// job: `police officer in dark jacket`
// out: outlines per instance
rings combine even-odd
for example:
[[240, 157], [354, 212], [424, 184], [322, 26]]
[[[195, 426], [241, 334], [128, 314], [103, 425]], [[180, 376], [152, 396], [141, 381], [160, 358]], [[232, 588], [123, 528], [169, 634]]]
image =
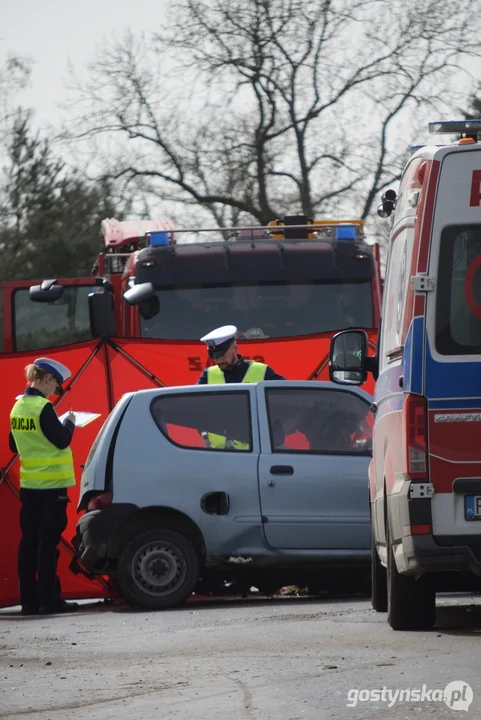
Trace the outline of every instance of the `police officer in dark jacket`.
[[200, 339], [207, 344], [209, 356], [216, 365], [204, 369], [196, 384], [249, 383], [255, 383], [265, 380], [285, 380], [285, 378], [277, 373], [266, 364], [253, 361], [247, 361], [239, 354], [236, 339], [237, 328], [232, 324], [215, 329]]
[[20, 493], [21, 509], [20, 514], [21, 538], [18, 557], [18, 569], [22, 615], [48, 614], [78, 610], [78, 603], [68, 603], [60, 598], [56, 568], [60, 538], [67, 525], [68, 488], [75, 485], [75, 478], [72, 453], [69, 447], [75, 427], [75, 416], [70, 412], [62, 424], [59, 419], [53, 405], [47, 398], [51, 395], [62, 392], [61, 384], [72, 375], [66, 366], [50, 358], [39, 358], [26, 367], [26, 377], [30, 384], [22, 395], [18, 397], [10, 415], [10, 429], [9, 444], [12, 452], [18, 452], [20, 459]]

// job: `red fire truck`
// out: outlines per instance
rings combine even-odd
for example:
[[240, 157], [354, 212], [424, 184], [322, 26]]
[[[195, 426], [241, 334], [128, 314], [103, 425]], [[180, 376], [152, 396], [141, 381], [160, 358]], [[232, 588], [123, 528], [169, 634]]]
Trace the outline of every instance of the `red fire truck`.
[[[381, 290], [379, 246], [366, 243], [363, 220], [311, 220], [302, 216], [289, 216], [263, 227], [179, 230], [166, 218], [135, 222], [103, 221], [101, 231], [105, 247], [95, 262], [92, 277], [8, 282], [3, 284], [4, 352], [0, 357], [2, 373], [10, 379], [0, 414], [0, 432], [4, 440], [0, 445], [0, 501], [4, 520], [0, 528], [0, 544], [12, 550], [0, 554], [0, 607], [17, 603], [16, 550], [18, 543], [18, 458], [8, 450], [9, 410], [24, 387], [23, 367], [41, 354], [56, 358], [71, 368], [72, 377], [57, 404], [59, 415], [69, 409], [99, 413], [100, 418], [75, 432], [72, 448], [79, 476], [89, 450], [107, 415], [124, 392], [149, 387], [194, 384], [208, 361], [205, 345], [198, 338], [224, 323], [237, 325], [240, 349], [244, 357], [267, 363], [289, 379], [328, 380], [327, 370], [330, 338], [338, 331], [349, 327], [366, 328], [374, 352], [380, 318]], [[68, 572], [71, 555], [69, 542], [76, 525], [76, 498], [72, 497], [69, 521], [59, 565], [64, 597], [105, 597], [112, 594], [108, 584]]]

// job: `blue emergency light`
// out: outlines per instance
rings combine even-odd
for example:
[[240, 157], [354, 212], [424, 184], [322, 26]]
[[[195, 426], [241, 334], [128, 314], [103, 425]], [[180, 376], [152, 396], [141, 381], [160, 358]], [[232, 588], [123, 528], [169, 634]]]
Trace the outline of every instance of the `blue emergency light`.
[[481, 133], [481, 119], [475, 119], [473, 120], [447, 121], [432, 122], [428, 124], [430, 134], [451, 134], [456, 133], [470, 135]]
[[152, 246], [164, 246], [169, 244], [169, 240], [168, 233], [164, 231], [153, 231], [146, 234], [149, 238], [149, 244]]
[[355, 226], [351, 225], [346, 225], [342, 226], [337, 226], [336, 231], [335, 240], [355, 240], [357, 236], [356, 230]]

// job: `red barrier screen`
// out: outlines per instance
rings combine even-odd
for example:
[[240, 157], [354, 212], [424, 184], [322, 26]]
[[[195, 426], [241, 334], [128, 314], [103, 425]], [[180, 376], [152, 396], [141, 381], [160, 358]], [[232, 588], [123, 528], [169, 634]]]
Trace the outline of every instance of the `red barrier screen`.
[[[105, 579], [90, 580], [80, 574], [75, 575], [68, 568], [74, 552], [70, 543], [74, 535], [78, 516], [76, 510], [81, 469], [97, 433], [111, 409], [125, 392], [159, 386], [190, 385], [196, 382], [208, 360], [205, 344], [186, 342], [166, 342], [155, 340], [123, 339], [95, 340], [42, 351], [42, 355], [47, 355], [68, 366], [73, 374], [63, 396], [58, 399], [56, 406], [59, 416], [70, 409], [100, 413], [101, 417], [85, 427], [75, 429], [72, 445], [78, 485], [69, 491], [70, 501], [67, 527], [62, 542], [59, 569], [63, 596], [67, 598], [82, 598], [105, 597], [113, 595]], [[17, 396], [25, 390], [24, 368], [37, 356], [30, 352], [0, 354], [0, 366], [3, 377], [8, 379], [0, 412], [0, 504], [1, 512], [0, 535], [0, 607], [18, 604], [17, 551], [20, 536], [19, 527], [19, 493], [18, 458], [11, 453], [8, 446], [9, 414]], [[285, 340], [239, 341], [239, 348], [244, 357], [267, 363], [286, 378], [294, 380], [328, 380], [328, 356], [331, 333]], [[376, 338], [376, 332], [369, 332], [372, 351]], [[372, 380], [365, 385], [368, 391], [373, 392]]]

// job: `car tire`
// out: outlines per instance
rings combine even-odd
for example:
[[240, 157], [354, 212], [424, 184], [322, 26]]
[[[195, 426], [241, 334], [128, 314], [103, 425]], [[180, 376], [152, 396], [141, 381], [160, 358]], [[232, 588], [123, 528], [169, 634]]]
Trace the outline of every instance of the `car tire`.
[[373, 609], [377, 612], [387, 612], [388, 608], [387, 572], [380, 561], [377, 550], [373, 531], [371, 531], [371, 536], [372, 540], [371, 545], [371, 602]]
[[117, 568], [117, 581], [123, 597], [132, 605], [151, 610], [165, 609], [179, 606], [189, 598], [199, 580], [199, 558], [189, 538], [178, 532], [165, 529], [150, 529], [140, 533], [129, 540], [120, 553]]
[[388, 622], [393, 630], [430, 630], [434, 624], [436, 619], [436, 596], [431, 577], [427, 573], [417, 580], [411, 576], [401, 574], [397, 571], [392, 544], [388, 533], [387, 541], [388, 563], [387, 573], [388, 603]]

